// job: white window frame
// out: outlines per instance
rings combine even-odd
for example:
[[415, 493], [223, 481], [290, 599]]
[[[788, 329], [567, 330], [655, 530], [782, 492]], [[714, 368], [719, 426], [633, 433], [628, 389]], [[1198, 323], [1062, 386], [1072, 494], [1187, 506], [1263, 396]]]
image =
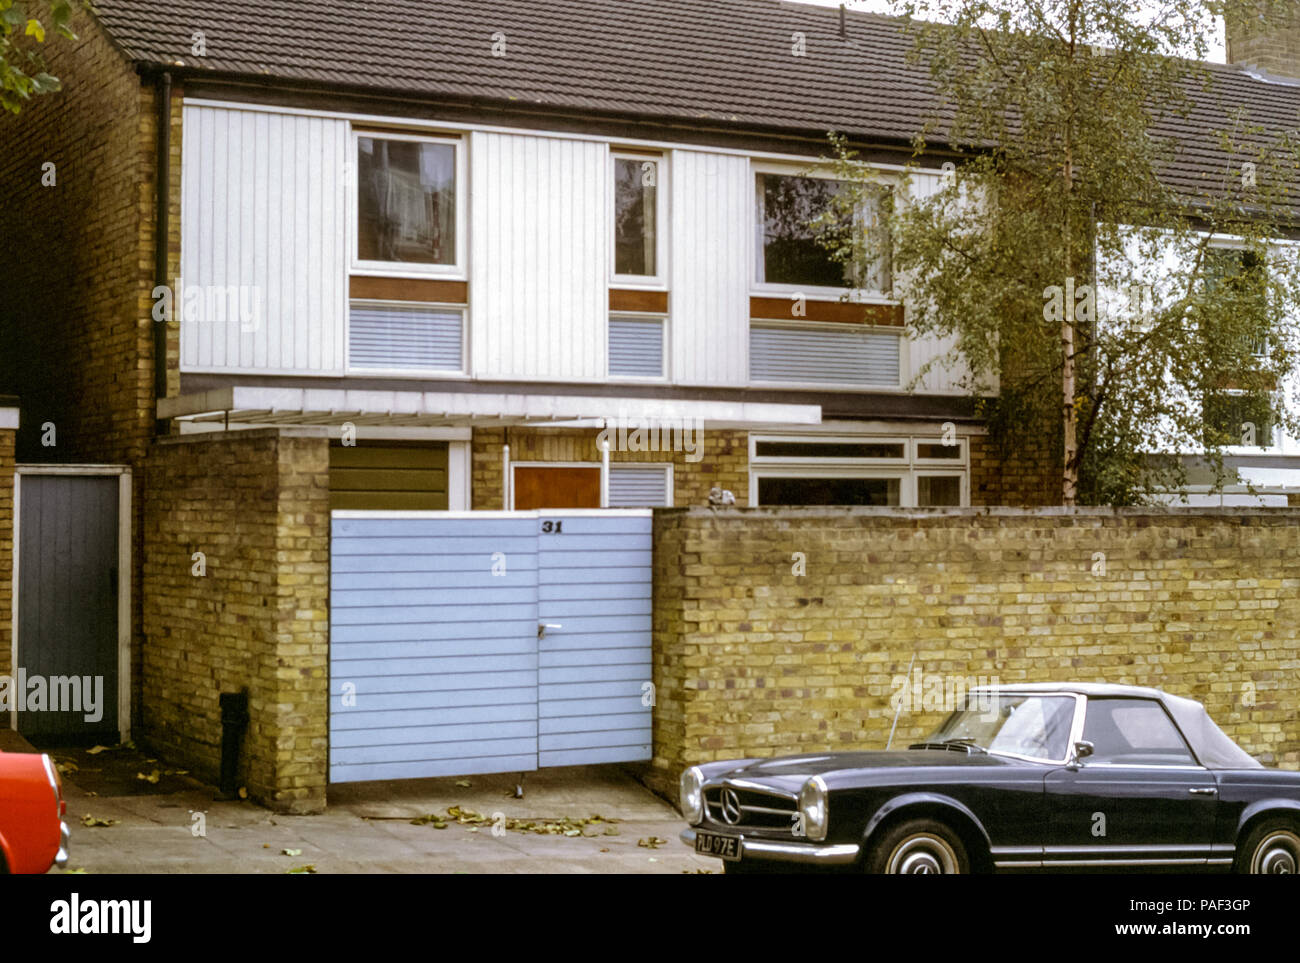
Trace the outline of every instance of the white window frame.
[[[348, 206], [350, 273], [355, 274], [402, 278], [433, 278], [453, 280], [468, 280], [468, 185], [465, 136], [459, 134], [405, 133], [372, 130], [353, 127], [350, 132], [350, 157], [347, 164], [349, 201]], [[455, 264], [438, 265], [366, 260], [359, 259], [359, 142], [361, 138], [447, 145], [455, 148], [456, 238]]]
[[[610, 226], [607, 267], [610, 287], [666, 291], [668, 287], [668, 259], [669, 253], [668, 232], [668, 153], [654, 150], [618, 149], [611, 148], [607, 168], [607, 186], [606, 223]], [[615, 224], [615, 179], [616, 163], [619, 159], [654, 163], [657, 169], [655, 214], [656, 274], [652, 276], [617, 274], [615, 268], [616, 247]]]
[[[772, 296], [801, 294], [812, 298], [842, 300], [848, 294], [853, 303], [894, 305], [900, 303], [898, 299], [885, 293], [850, 287], [835, 287], [770, 283], [759, 279], [759, 266], [763, 251], [762, 244], [763, 225], [759, 217], [759, 206], [762, 199], [761, 188], [761, 176], [767, 174], [812, 178], [836, 181], [842, 180], [835, 172], [821, 167], [783, 163], [766, 162], [751, 160], [750, 169], [750, 274], [751, 290], [754, 296]], [[897, 195], [899, 184], [896, 176], [890, 176], [888, 186]]]
[[[960, 470], [932, 470], [924, 465], [914, 465], [911, 472], [911, 480], [913, 491], [913, 504], [917, 507], [969, 507], [969, 489], [970, 477], [968, 471]], [[931, 478], [938, 477], [948, 478], [953, 477], [958, 478], [960, 483], [959, 502], [958, 506], [919, 506], [919, 481], [921, 477]]]
[[943, 445], [943, 437], [913, 436], [911, 440], [911, 459], [913, 464], [918, 467], [953, 468], [967, 468], [969, 463], [969, 447], [968, 438], [959, 436], [955, 440], [956, 444], [952, 447], [959, 448], [959, 457], [950, 459], [925, 458], [920, 455], [920, 445]]
[[[907, 468], [910, 463], [910, 442], [908, 436], [886, 435], [862, 436], [858, 435], [750, 434], [750, 462], [762, 465], [774, 464], [796, 466], [815, 466], [831, 464], [836, 466], [867, 467], [894, 467]], [[851, 458], [835, 459], [829, 463], [826, 456], [774, 456], [757, 454], [759, 442], [814, 444], [892, 444], [901, 446], [903, 454], [896, 458]]]
[[674, 507], [674, 501], [675, 479], [674, 466], [672, 462], [656, 462], [610, 461], [610, 475], [621, 469], [661, 469], [665, 476], [666, 503], [662, 506], [650, 506], [654, 507]]
[[836, 478], [870, 480], [882, 479], [899, 481], [899, 505], [880, 507], [905, 508], [915, 505], [915, 494], [908, 468], [900, 467], [895, 469], [841, 466], [829, 466], [791, 465], [787, 467], [763, 465], [750, 470], [750, 507], [759, 507], [759, 481], [764, 478], [807, 479]]
[[[921, 459], [917, 457], [918, 444], [941, 443], [943, 432], [895, 433], [887, 431], [868, 434], [772, 433], [749, 433], [749, 506], [760, 507], [758, 481], [763, 478], [899, 478], [901, 482], [898, 508], [918, 508], [918, 477], [959, 477], [961, 486], [960, 507], [970, 507], [970, 452], [968, 435], [958, 435], [957, 440], [962, 447], [962, 459]], [[759, 456], [757, 452], [759, 442], [790, 442], [812, 444], [902, 444], [903, 454], [900, 458], [857, 458], [829, 459], [824, 456]]]
[[[468, 305], [445, 302], [436, 302], [366, 298], [347, 298], [344, 325], [344, 369], [347, 374], [382, 374], [386, 376], [418, 378], [422, 379], [435, 378], [452, 380], [469, 378], [470, 363], [469, 352], [470, 346], [468, 312]], [[460, 370], [446, 369], [353, 366], [351, 358], [351, 310], [353, 305], [368, 305], [411, 308], [426, 308], [458, 312], [461, 316], [461, 366]]]
[[[612, 310], [607, 312], [606, 371], [606, 380], [611, 383], [667, 383], [671, 382], [670, 371], [670, 332], [668, 315], [664, 313], [617, 310]], [[662, 331], [661, 344], [662, 353], [660, 374], [656, 376], [642, 376], [611, 373], [609, 366], [609, 349], [608, 326], [614, 319], [624, 317], [639, 320], [654, 320], [660, 322]]]

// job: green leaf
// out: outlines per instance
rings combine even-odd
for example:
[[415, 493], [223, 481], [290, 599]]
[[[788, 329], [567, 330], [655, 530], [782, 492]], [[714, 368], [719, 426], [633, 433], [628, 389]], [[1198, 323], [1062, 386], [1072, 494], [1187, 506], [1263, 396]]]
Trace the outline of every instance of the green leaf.
[[29, 19], [26, 25], [25, 34], [36, 37], [37, 42], [44, 42], [45, 36], [45, 32], [40, 22], [34, 19]]

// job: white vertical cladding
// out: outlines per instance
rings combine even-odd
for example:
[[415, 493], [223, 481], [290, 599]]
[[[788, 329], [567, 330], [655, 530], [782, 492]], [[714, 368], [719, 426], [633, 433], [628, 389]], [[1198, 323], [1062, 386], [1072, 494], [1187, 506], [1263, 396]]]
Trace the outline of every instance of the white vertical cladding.
[[[348, 269], [347, 153], [349, 136], [348, 121], [202, 106], [184, 107], [181, 277], [191, 299], [201, 292], [208, 307], [186, 320], [180, 303], [182, 370], [203, 371], [244, 370], [290, 373], [343, 373]], [[224, 305], [241, 303], [256, 309], [244, 322]], [[229, 301], [215, 295], [233, 288], [240, 292]]]
[[[967, 394], [965, 383], [969, 376], [969, 366], [955, 349], [955, 338], [913, 334], [908, 336], [906, 346], [906, 361], [903, 379], [904, 384], [909, 384], [912, 379], [920, 375], [914, 389], [917, 393], [934, 394]], [[934, 195], [943, 185], [943, 173], [913, 172], [910, 176], [910, 193], [913, 198], [924, 200]], [[899, 288], [905, 290], [906, 278], [899, 278]], [[996, 392], [996, 383], [986, 388]]]
[[601, 380], [606, 376], [607, 270], [609, 251], [607, 145], [595, 142], [477, 131], [471, 134], [470, 260], [471, 370], [475, 376], [553, 380]]
[[671, 373], [674, 383], [742, 386], [748, 382], [750, 264], [754, 211], [751, 174], [747, 157], [688, 150], [673, 150], [671, 159], [670, 274], [670, 327]]

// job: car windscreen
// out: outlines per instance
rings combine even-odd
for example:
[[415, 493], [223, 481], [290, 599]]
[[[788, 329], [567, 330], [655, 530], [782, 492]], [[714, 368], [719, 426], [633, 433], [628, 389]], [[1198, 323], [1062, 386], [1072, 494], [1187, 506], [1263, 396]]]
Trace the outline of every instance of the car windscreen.
[[928, 741], [935, 743], [965, 741], [995, 753], [1058, 761], [1065, 759], [1075, 708], [1075, 698], [1068, 696], [971, 693], [963, 707], [952, 713]]

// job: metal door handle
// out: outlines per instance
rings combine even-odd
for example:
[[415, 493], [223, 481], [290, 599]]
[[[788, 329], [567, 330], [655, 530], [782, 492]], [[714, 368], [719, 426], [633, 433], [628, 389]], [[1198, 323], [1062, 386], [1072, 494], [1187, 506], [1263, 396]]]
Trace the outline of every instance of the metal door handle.
[[1197, 795], [1217, 795], [1217, 788], [1189, 788], [1189, 793]]

